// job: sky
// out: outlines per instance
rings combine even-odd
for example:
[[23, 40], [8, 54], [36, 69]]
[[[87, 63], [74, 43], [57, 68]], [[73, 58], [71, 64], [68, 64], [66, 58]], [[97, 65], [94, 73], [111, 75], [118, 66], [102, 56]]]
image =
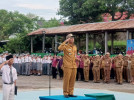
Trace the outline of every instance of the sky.
[[50, 19], [55, 17], [55, 18], [59, 19], [60, 17], [61, 16], [57, 15], [56, 14], [59, 8], [59, 0], [0, 0], [0, 9], [4, 9], [10, 11], [18, 11], [19, 13], [26, 14], [31, 13], [44, 18], [46, 20], [50, 20]]

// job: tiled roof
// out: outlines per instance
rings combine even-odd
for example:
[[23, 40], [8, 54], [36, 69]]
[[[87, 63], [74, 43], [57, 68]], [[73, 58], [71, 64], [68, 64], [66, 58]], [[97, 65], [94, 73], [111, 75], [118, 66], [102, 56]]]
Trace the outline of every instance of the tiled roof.
[[49, 34], [47, 35], [60, 34], [66, 34], [71, 32], [72, 33], [76, 33], [83, 32], [81, 33], [86, 32], [94, 32], [99, 31], [97, 32], [101, 31], [100, 32], [104, 31], [108, 31], [119, 30], [121, 31], [129, 29], [134, 29], [134, 21], [133, 19], [131, 20], [123, 20], [117, 21], [105, 22], [93, 23], [81, 24], [66, 26], [62, 26], [50, 28], [42, 28], [32, 32], [27, 35], [37, 35], [44, 34], [41, 32], [45, 31], [46, 35]]

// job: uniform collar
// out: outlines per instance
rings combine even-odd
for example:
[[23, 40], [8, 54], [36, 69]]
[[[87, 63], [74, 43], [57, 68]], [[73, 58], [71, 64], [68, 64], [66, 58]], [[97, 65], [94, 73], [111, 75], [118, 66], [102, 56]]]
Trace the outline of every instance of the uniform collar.
[[70, 44], [68, 43], [69, 46], [74, 46], [74, 44]]

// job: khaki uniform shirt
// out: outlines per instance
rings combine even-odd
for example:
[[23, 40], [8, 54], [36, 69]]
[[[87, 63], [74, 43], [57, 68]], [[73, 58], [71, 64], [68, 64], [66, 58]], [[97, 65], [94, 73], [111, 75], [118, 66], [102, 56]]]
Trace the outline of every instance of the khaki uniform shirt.
[[123, 65], [123, 60], [121, 59], [117, 59], [116, 62], [116, 68], [121, 68]]
[[89, 59], [84, 59], [84, 66], [87, 66], [88, 67], [90, 63]]
[[111, 59], [110, 58], [106, 58], [105, 61], [105, 67], [110, 67], [111, 63]]
[[93, 66], [95, 67], [99, 67], [99, 63], [101, 62], [98, 61], [100, 60], [95, 58], [93, 61]]
[[75, 59], [77, 52], [77, 47], [75, 45], [67, 44], [64, 42], [58, 47], [59, 50], [64, 52], [63, 63], [63, 67], [68, 68], [77, 68]]
[[134, 58], [131, 58], [131, 68], [134, 68]]
[[128, 66], [128, 59], [124, 57], [123, 62], [124, 60], [124, 62], [123, 66], [126, 67]]

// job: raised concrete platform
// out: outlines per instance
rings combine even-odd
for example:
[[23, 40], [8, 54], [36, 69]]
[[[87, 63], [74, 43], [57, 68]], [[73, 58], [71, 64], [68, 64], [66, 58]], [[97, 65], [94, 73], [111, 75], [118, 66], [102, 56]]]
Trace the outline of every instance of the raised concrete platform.
[[41, 99], [39, 100], [96, 100], [96, 98], [88, 97], [82, 96], [72, 97], [66, 98], [62, 95], [57, 95], [53, 96], [42, 96], [38, 97]]

